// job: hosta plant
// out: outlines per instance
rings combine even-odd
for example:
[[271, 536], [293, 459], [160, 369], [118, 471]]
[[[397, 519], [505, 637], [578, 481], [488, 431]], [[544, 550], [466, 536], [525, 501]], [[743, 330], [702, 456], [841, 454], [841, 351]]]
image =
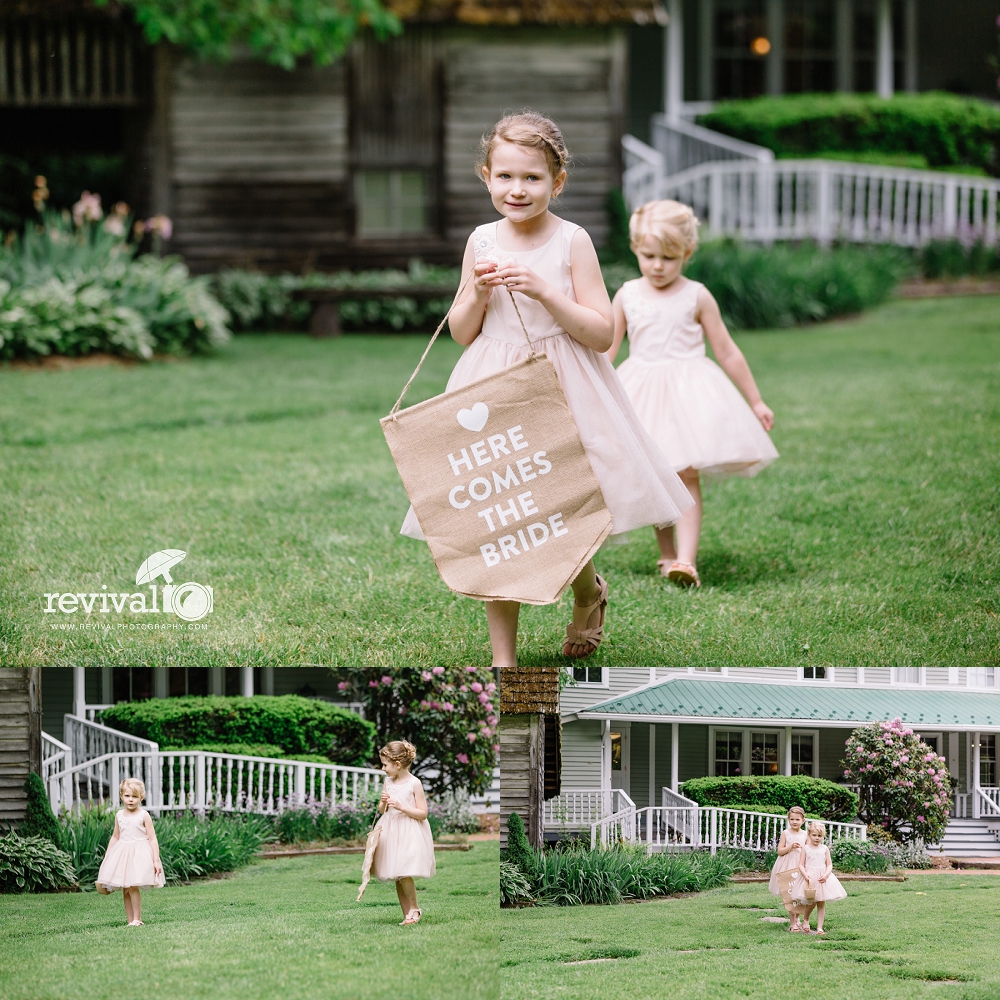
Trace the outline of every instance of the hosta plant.
[[40, 836], [20, 837], [15, 832], [0, 838], [0, 893], [16, 893], [49, 892], [75, 888], [76, 877], [71, 858], [48, 839]]

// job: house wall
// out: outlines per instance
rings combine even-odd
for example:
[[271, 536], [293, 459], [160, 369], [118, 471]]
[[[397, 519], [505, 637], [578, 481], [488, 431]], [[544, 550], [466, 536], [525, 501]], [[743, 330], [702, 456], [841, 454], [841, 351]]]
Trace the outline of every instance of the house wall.
[[513, 812], [517, 812], [524, 821], [529, 840], [541, 847], [542, 835], [541, 818], [538, 814], [543, 798], [544, 771], [543, 767], [544, 727], [539, 724], [539, 715], [501, 715], [499, 729], [502, 782], [500, 791], [501, 847], [506, 847], [507, 831], [506, 819]]
[[[64, 735], [63, 715], [73, 711], [73, 668], [47, 667], [41, 669], [42, 705], [43, 710], [42, 721], [42, 729], [56, 739], [63, 741]], [[93, 671], [87, 670], [88, 675]]]
[[0, 824], [23, 818], [26, 801], [23, 786], [30, 771], [39, 772], [41, 760], [41, 693], [40, 668], [0, 668]]
[[404, 266], [410, 257], [457, 263], [473, 227], [498, 218], [473, 167], [481, 135], [506, 111], [527, 106], [550, 115], [561, 125], [573, 157], [570, 182], [555, 211], [587, 229], [599, 246], [607, 236], [605, 200], [609, 189], [620, 184], [620, 137], [624, 129], [627, 40], [623, 29], [409, 27], [406, 34], [424, 32], [440, 60], [444, 92], [442, 225], [434, 235], [363, 241], [355, 240], [349, 139], [348, 58], [326, 68], [303, 67], [289, 72], [243, 55], [225, 66], [185, 59], [172, 66], [167, 118], [169, 205], [163, 207], [175, 222], [170, 250], [181, 253], [196, 271], [228, 265], [294, 270], [373, 266]]
[[[593, 720], [564, 723], [562, 731], [562, 787], [564, 791], [576, 788], [589, 788], [593, 789], [601, 787], [601, 723]], [[506, 761], [502, 764], [504, 779], [506, 783]], [[560, 700], [565, 702], [565, 690]]]

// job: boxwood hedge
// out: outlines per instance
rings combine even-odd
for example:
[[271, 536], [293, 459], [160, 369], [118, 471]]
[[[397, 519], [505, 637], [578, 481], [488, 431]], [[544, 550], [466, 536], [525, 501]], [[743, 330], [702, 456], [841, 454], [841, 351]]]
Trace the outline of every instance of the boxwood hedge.
[[806, 94], [723, 102], [697, 120], [700, 125], [772, 149], [779, 158], [828, 151], [868, 151], [924, 154], [930, 167], [975, 166], [995, 175], [1000, 171], [1000, 108], [983, 101], [941, 92], [926, 92], [918, 94], [899, 94], [887, 99], [870, 94]]
[[243, 697], [184, 697], [120, 703], [103, 711], [101, 718], [105, 725], [154, 741], [164, 747], [192, 747], [212, 744], [277, 745], [288, 755], [316, 754], [343, 765], [363, 765], [372, 758], [376, 733], [373, 724], [353, 713], [328, 703], [295, 695]]
[[850, 822], [857, 814], [858, 798], [852, 791], [831, 781], [804, 776], [742, 776], [738, 777], [709, 777], [690, 779], [683, 784], [682, 794], [703, 806], [755, 809], [757, 805], [780, 806], [786, 810], [794, 805], [801, 806], [808, 814], [817, 815], [829, 820]]

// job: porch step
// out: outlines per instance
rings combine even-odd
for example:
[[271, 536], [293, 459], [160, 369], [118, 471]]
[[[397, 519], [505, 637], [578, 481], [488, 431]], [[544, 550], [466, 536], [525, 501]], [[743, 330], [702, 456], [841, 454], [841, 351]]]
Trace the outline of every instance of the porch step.
[[949, 856], [959, 858], [1000, 858], [1000, 825], [996, 820], [952, 819], [949, 823], [942, 841], [939, 845], [928, 845], [927, 851], [934, 854], [940, 851]]

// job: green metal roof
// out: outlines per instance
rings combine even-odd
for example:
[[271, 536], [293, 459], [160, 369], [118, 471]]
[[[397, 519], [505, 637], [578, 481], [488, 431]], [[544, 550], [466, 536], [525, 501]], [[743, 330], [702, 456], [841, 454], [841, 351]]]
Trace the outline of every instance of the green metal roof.
[[623, 717], [671, 720], [744, 722], [757, 720], [788, 725], [858, 725], [900, 717], [909, 726], [973, 729], [1000, 729], [1000, 694], [969, 690], [842, 687], [817, 683], [773, 684], [721, 679], [713, 680], [686, 677], [673, 678], [578, 711], [578, 717]]

